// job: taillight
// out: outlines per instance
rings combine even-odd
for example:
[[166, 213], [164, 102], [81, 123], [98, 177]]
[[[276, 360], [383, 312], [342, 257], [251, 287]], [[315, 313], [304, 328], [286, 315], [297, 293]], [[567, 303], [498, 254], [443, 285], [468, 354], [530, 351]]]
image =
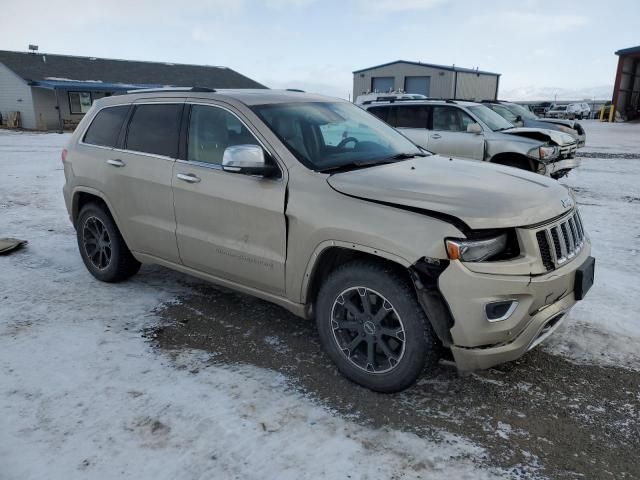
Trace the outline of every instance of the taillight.
[[63, 149], [61, 153], [61, 156], [62, 162], [65, 162], [67, 157], [68, 152], [67, 149]]

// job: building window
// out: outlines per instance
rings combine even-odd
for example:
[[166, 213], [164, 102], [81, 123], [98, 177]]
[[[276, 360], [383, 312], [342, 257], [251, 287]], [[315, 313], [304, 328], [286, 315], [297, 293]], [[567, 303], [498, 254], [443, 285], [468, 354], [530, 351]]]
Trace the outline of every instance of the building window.
[[69, 101], [70, 113], [75, 114], [85, 114], [90, 108], [92, 104], [91, 96], [90, 92], [68, 92]]

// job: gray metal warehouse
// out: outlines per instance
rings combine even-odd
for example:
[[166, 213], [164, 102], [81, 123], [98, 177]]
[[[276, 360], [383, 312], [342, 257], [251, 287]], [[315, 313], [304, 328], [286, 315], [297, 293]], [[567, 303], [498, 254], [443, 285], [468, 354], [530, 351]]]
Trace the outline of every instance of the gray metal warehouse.
[[400, 60], [387, 63], [354, 71], [353, 88], [354, 99], [359, 95], [376, 92], [404, 91], [408, 93], [421, 94], [435, 98], [470, 100], [497, 100], [500, 74], [481, 70], [417, 62]]
[[47, 130], [72, 129], [81, 119], [96, 99], [129, 89], [169, 86], [196, 86], [212, 88], [266, 88], [265, 86], [227, 67], [122, 60], [0, 50], [0, 115], [6, 125], [9, 119], [19, 119], [16, 126], [28, 129]]

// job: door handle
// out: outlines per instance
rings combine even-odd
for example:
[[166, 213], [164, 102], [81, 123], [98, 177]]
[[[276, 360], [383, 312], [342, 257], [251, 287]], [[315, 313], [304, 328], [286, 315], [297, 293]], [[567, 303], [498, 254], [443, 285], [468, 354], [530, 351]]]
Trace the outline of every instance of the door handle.
[[177, 178], [186, 182], [191, 183], [198, 183], [202, 180], [200, 178], [192, 174], [187, 174], [177, 173]]
[[107, 162], [110, 165], [117, 167], [124, 167], [125, 165], [125, 164], [122, 160], [118, 159], [108, 159]]
[[431, 138], [434, 139], [440, 139], [441, 137], [441, 135], [439, 134], [435, 134], [431, 135]]

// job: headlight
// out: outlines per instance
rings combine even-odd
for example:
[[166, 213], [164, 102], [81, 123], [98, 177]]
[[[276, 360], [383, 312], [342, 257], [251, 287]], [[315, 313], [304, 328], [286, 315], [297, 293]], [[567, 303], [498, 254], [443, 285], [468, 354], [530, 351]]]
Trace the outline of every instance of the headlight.
[[531, 149], [528, 153], [528, 156], [541, 160], [551, 160], [557, 157], [559, 152], [557, 147], [553, 146], [542, 146]]
[[460, 260], [466, 262], [481, 262], [497, 255], [505, 250], [507, 245], [507, 233], [495, 237], [481, 240], [446, 239], [445, 241], [448, 257], [452, 260]]

